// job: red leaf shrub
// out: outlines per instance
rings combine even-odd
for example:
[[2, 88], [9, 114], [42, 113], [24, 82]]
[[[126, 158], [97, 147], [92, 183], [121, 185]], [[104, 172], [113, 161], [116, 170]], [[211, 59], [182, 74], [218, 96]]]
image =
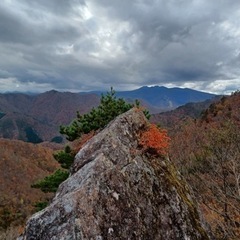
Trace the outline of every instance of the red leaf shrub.
[[140, 145], [142, 145], [144, 150], [154, 154], [162, 155], [166, 155], [167, 154], [170, 142], [170, 138], [168, 137], [167, 132], [165, 129], [161, 129], [156, 126], [155, 124], [151, 124], [148, 129], [144, 132], [140, 138]]

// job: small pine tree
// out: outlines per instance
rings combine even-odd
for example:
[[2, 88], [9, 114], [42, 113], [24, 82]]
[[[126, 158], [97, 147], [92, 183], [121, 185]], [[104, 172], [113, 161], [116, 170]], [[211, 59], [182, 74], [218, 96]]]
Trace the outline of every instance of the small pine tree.
[[65, 170], [58, 169], [52, 174], [46, 177], [42, 180], [39, 181], [30, 187], [37, 188], [41, 189], [44, 193], [51, 192], [56, 192], [59, 185], [61, 183], [68, 178], [69, 174], [69, 172]]
[[[101, 98], [100, 104], [97, 108], [93, 108], [88, 114], [81, 115], [78, 111], [77, 113], [77, 117], [70, 125], [66, 126], [60, 126], [60, 133], [66, 135], [67, 140], [72, 141], [82, 136], [82, 134], [86, 134], [92, 131], [95, 131], [103, 128], [111, 121], [116, 117], [132, 108], [135, 105], [127, 103], [121, 98], [117, 98], [115, 95], [115, 92], [112, 87], [110, 91], [106, 95], [102, 95]], [[142, 110], [148, 119], [150, 116], [149, 112], [145, 110]], [[139, 107], [140, 103], [137, 99], [136, 106]]]
[[72, 152], [71, 148], [67, 145], [64, 150], [58, 152], [53, 155], [56, 160], [60, 163], [62, 168], [67, 169], [69, 169], [71, 166], [74, 160], [75, 153]]
[[48, 206], [48, 202], [46, 201], [39, 201], [34, 204], [35, 209], [37, 212], [40, 211]]

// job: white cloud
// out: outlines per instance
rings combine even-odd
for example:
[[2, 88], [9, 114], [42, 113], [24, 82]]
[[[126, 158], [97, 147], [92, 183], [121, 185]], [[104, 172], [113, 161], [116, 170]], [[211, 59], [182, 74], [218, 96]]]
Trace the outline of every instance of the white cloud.
[[240, 78], [236, 79], [224, 80], [216, 80], [212, 82], [207, 86], [206, 91], [207, 91], [219, 94], [230, 94], [235, 91], [240, 89]]
[[33, 92], [33, 91], [37, 93], [46, 91], [50, 89], [53, 89], [53, 87], [51, 84], [45, 83], [27, 82], [23, 82], [19, 81], [15, 78], [0, 78], [1, 92], [9, 92], [9, 90], [15, 92]]

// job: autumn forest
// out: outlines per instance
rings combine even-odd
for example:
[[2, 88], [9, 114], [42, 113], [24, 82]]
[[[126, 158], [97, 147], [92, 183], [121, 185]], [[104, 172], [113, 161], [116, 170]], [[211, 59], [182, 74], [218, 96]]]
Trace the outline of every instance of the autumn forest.
[[[240, 92], [236, 91], [229, 96], [217, 98], [201, 107], [196, 102], [195, 109], [201, 109], [194, 114], [187, 114], [189, 106], [188, 104], [171, 111], [151, 116], [149, 127], [142, 135], [139, 141], [145, 151], [154, 150], [156, 154], [168, 156], [185, 179], [192, 189], [194, 195], [199, 203], [199, 207], [210, 228], [217, 239], [240, 239], [240, 233], [240, 119]], [[0, 177], [1, 187], [0, 205], [0, 229], [2, 233], [0, 239], [7, 239], [6, 236], [15, 236], [20, 233], [25, 220], [31, 214], [38, 209], [34, 207], [38, 201], [50, 201], [53, 195], [49, 193], [44, 193], [39, 189], [30, 188], [32, 184], [52, 173], [61, 167], [52, 156], [63, 149], [65, 143], [57, 144], [41, 143], [35, 144], [14, 140], [14, 144], [9, 140], [1, 139], [0, 144], [1, 173]], [[89, 130], [86, 135], [81, 133], [81, 137], [67, 144], [71, 146], [72, 152], [76, 153], [86, 141], [95, 134]]]

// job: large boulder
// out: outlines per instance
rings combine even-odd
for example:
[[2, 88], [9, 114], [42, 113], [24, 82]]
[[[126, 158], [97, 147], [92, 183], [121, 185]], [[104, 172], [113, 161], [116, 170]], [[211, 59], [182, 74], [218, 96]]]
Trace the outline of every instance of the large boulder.
[[210, 239], [205, 229], [205, 225], [200, 217], [195, 200], [191, 196], [190, 190], [180, 175], [168, 159], [144, 153], [139, 145], [139, 135], [146, 128], [148, 123], [142, 112], [136, 109], [132, 109], [118, 117], [103, 130], [86, 143], [76, 156], [69, 178], [61, 184], [50, 206], [32, 216], [27, 223], [24, 234], [19, 239], [36, 239], [42, 240], [47, 239], [58, 240], [77, 239], [81, 240], [128, 239], [164, 240], [191, 239], [200, 239], [205, 240]]

